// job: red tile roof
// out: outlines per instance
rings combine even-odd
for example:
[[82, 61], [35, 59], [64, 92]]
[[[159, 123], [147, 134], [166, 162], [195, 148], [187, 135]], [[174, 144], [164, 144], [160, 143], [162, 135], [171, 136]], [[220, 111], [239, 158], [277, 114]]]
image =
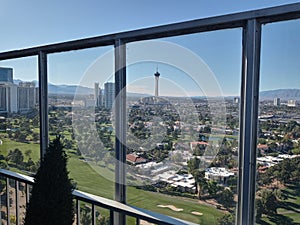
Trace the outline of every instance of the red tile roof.
[[138, 156], [134, 154], [127, 154], [126, 156], [126, 160], [131, 163], [136, 164], [146, 162], [146, 161], [147, 160], [142, 157]]
[[264, 144], [259, 144], [258, 143], [257, 148], [262, 149], [268, 149], [269, 148], [268, 145]]

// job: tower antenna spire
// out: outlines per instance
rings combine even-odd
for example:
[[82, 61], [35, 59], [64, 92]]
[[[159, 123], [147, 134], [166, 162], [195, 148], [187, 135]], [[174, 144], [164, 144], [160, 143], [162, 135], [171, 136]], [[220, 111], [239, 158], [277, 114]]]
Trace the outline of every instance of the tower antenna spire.
[[159, 93], [158, 95], [158, 89], [159, 79], [160, 73], [158, 71], [158, 64], [157, 66], [157, 70], [155, 74], [154, 73], [155, 79], [155, 90], [154, 94], [155, 92], [155, 97], [158, 97]]

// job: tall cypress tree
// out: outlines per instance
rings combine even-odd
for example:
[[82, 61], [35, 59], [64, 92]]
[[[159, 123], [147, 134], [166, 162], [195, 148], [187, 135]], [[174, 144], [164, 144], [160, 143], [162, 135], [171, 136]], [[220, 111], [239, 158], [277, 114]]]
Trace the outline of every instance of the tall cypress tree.
[[68, 177], [68, 172], [66, 167], [67, 157], [63, 149], [64, 148], [59, 136], [49, 144], [49, 146], [39, 169], [35, 176], [35, 180], [27, 210], [24, 225], [72, 225], [74, 218], [73, 195], [72, 197], [73, 186], [70, 179]]

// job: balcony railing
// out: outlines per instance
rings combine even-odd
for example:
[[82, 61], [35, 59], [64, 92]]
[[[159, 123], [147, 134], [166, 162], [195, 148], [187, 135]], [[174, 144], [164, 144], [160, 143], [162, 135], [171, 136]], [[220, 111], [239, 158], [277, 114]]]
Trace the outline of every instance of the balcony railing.
[[[126, 87], [126, 44], [131, 42], [205, 32], [210, 31], [233, 28], [243, 28], [241, 89], [239, 151], [239, 170], [237, 223], [245, 225], [254, 224], [255, 206], [256, 168], [256, 157], [259, 83], [260, 77], [259, 71], [260, 65], [261, 28], [263, 24], [300, 18], [300, 3], [287, 5], [265, 9], [208, 18], [150, 28], [84, 39], [1, 53], [0, 60], [6, 60], [38, 55], [40, 111], [40, 131], [41, 157], [45, 153], [48, 142], [48, 93], [47, 56], [55, 53], [104, 46], [115, 45], [115, 68], [116, 96], [122, 95], [116, 103], [116, 136], [124, 138], [126, 123], [126, 93], [121, 93], [122, 89]], [[80, 209], [79, 200], [92, 204], [94, 210], [94, 205], [109, 209], [111, 213], [110, 220], [113, 224], [113, 218], [117, 218], [116, 224], [125, 224], [126, 219], [125, 214], [137, 218], [137, 225], [141, 219], [160, 224], [188, 224], [166, 216], [157, 214], [125, 204], [126, 200], [126, 188], [124, 184], [126, 173], [124, 166], [126, 162], [126, 146], [116, 137], [116, 158], [122, 163], [116, 163], [116, 184], [115, 201], [109, 200], [78, 191], [73, 192], [77, 203], [77, 208]], [[26, 187], [26, 202], [29, 196], [28, 187], [33, 182], [32, 178], [19, 174], [1, 170], [1, 175], [6, 178], [6, 189], [9, 190], [9, 179], [16, 180], [16, 189], [18, 190], [18, 182], [24, 182]], [[6, 204], [10, 204], [8, 193]], [[80, 219], [79, 213], [76, 220], [78, 224]], [[6, 215], [10, 214], [9, 206]], [[16, 215], [20, 208], [16, 207]], [[16, 202], [18, 202], [18, 195], [16, 194]], [[121, 216], [112, 215], [115, 212]], [[20, 221], [16, 217], [17, 225]]]
[[[80, 212], [82, 204], [89, 204], [91, 211], [92, 218], [91, 219], [92, 225], [96, 225], [96, 207], [100, 207], [109, 210], [110, 214], [109, 218], [110, 224], [114, 224], [114, 212], [116, 212], [135, 218], [135, 224], [139, 225], [141, 220], [156, 224], [167, 225], [191, 225], [195, 224], [181, 220], [157, 213], [136, 207], [125, 204], [112, 200], [97, 196], [77, 190], [73, 190], [73, 195], [76, 202], [75, 219], [74, 224], [79, 225], [81, 224], [81, 217]], [[19, 209], [26, 206], [29, 201], [30, 192], [30, 188], [34, 183], [33, 177], [10, 171], [2, 169], [0, 169], [0, 178], [4, 179], [6, 184], [2, 191], [1, 198], [1, 205], [0, 209], [6, 209], [6, 218], [1, 218], [1, 212], [0, 215], [0, 221], [6, 221], [7, 225], [11, 225], [11, 217], [15, 218], [15, 224], [17, 225], [22, 224], [22, 214]], [[20, 194], [19, 190], [20, 184], [21, 183], [25, 184], [24, 192], [25, 196], [25, 205], [22, 205], [20, 198]], [[12, 189], [14, 189], [14, 197], [15, 201], [11, 200], [10, 191]], [[4, 195], [4, 189], [7, 193]], [[6, 202], [3, 206], [2, 202]], [[3, 200], [3, 195], [6, 199]], [[13, 205], [15, 207], [10, 207]], [[14, 210], [10, 209], [14, 208]]]

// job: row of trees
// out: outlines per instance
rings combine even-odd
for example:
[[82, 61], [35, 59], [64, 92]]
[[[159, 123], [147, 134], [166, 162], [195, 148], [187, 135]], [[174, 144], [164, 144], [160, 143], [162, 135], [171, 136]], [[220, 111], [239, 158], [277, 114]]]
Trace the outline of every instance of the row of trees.
[[299, 184], [300, 180], [300, 157], [296, 157], [291, 159], [286, 159], [275, 165], [267, 169], [264, 173], [260, 173], [258, 177], [258, 188], [256, 202], [256, 208], [257, 212], [256, 217], [259, 221], [263, 214], [270, 216], [276, 215], [278, 207], [284, 206], [282, 200], [284, 200], [288, 197], [284, 194], [284, 190], [288, 186], [292, 185]]
[[259, 174], [258, 181], [259, 185], [262, 186], [267, 186], [271, 184], [272, 183], [277, 183], [277, 181], [285, 185], [295, 182], [299, 182], [300, 180], [300, 157], [294, 157], [296, 158], [289, 159], [285, 159], [276, 165], [273, 166], [267, 169], [265, 173]]
[[3, 121], [1, 121], [1, 128], [0, 130], [5, 131], [8, 137], [13, 140], [21, 142], [38, 142], [39, 140], [39, 134], [36, 130], [35, 128], [39, 128], [39, 120], [38, 111], [34, 109], [26, 114], [23, 115], [19, 114], [12, 114], [7, 118]]
[[[7, 156], [0, 155], [0, 160], [1, 168], [8, 168], [9, 166], [13, 166], [17, 168], [22, 170], [26, 170], [32, 172], [36, 172], [39, 166], [39, 162], [34, 162], [30, 156], [31, 156], [32, 151], [30, 150], [26, 150], [25, 152], [25, 156], [24, 155], [22, 151], [17, 148], [13, 150], [10, 150], [7, 155]], [[24, 161], [26, 156], [28, 158], [27, 161]]]

